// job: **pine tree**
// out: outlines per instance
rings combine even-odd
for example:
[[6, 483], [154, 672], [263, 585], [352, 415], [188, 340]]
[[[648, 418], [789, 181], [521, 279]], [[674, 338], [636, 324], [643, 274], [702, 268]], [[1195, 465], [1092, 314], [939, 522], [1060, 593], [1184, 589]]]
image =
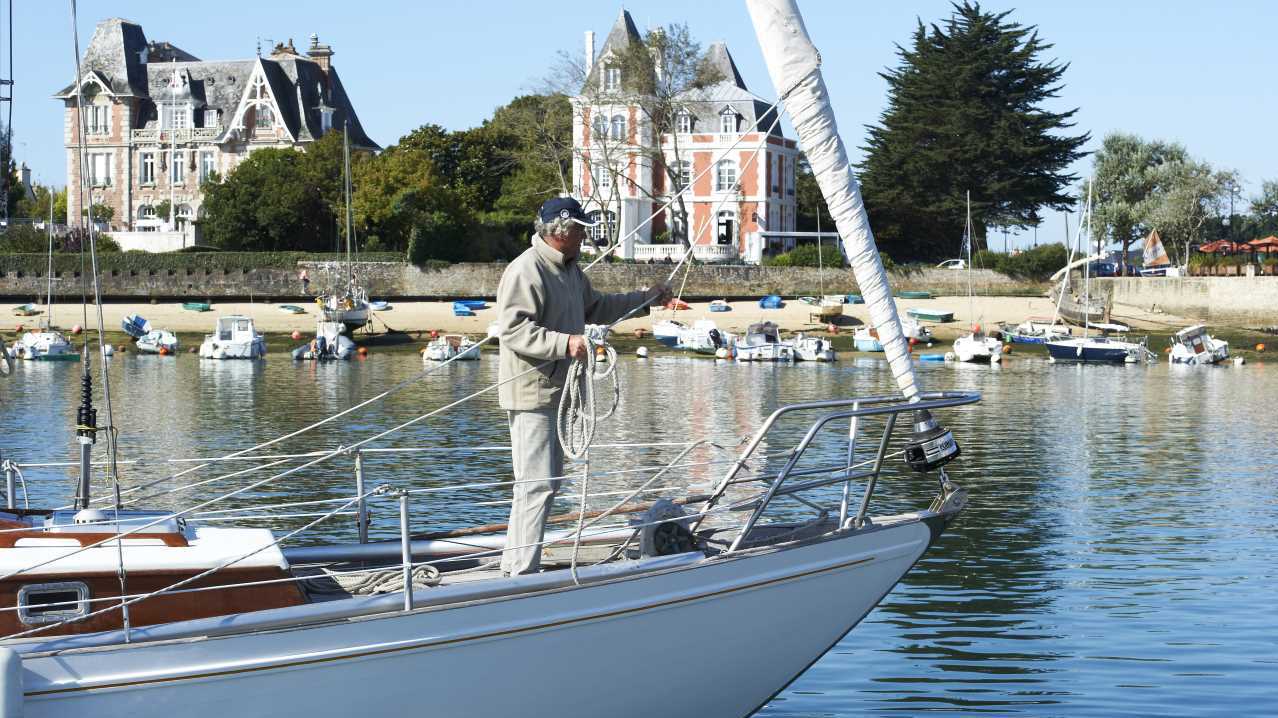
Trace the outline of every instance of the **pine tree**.
[[889, 103], [878, 124], [871, 127], [861, 174], [867, 208], [880, 245], [898, 259], [940, 259], [959, 251], [965, 220], [965, 193], [970, 191], [977, 249], [982, 248], [988, 227], [1024, 228], [1038, 224], [1041, 208], [1064, 209], [1073, 205], [1068, 186], [1078, 178], [1065, 169], [1083, 154], [1079, 150], [1089, 135], [1064, 136], [1076, 109], [1056, 114], [1041, 108], [1043, 102], [1057, 96], [1066, 65], [1037, 59], [1052, 46], [1043, 42], [1034, 27], [1024, 27], [1006, 19], [1010, 12], [990, 13], [967, 1], [954, 5], [954, 12], [944, 26], [918, 24], [909, 49], [898, 46], [901, 65], [881, 74], [889, 86]]

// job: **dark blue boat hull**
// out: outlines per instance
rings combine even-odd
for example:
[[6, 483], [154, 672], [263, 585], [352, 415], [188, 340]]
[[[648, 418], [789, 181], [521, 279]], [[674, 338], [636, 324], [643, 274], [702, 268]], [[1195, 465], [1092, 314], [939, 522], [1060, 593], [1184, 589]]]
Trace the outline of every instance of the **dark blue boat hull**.
[[1068, 345], [1058, 345], [1051, 343], [1045, 343], [1051, 357], [1058, 362], [1113, 363], [1125, 363], [1128, 356], [1127, 349], [1119, 347], [1085, 347], [1080, 354], [1077, 347]]

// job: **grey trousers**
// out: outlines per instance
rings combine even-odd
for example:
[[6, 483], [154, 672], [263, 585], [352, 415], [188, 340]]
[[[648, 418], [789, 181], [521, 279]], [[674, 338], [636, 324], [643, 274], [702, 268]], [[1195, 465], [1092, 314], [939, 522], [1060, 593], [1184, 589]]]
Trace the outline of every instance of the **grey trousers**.
[[508, 411], [508, 417], [512, 446], [512, 458], [514, 478], [517, 482], [532, 479], [542, 480], [515, 484], [507, 537], [507, 547], [502, 554], [501, 569], [506, 575], [517, 575], [538, 572], [540, 565], [541, 545], [553, 500], [562, 482], [547, 478], [562, 476], [564, 460], [557, 433], [556, 407], [525, 411]]

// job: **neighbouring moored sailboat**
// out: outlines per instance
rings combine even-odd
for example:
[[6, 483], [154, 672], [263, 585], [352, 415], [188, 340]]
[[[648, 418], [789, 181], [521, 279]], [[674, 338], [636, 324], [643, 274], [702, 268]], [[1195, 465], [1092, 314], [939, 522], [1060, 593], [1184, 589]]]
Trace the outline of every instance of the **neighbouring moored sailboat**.
[[[86, 387], [79, 419], [81, 471], [71, 509], [16, 509], [13, 490], [0, 517], [0, 582], [12, 608], [0, 618], [0, 705], [31, 718], [67, 715], [221, 718], [231, 705], [246, 716], [421, 713], [456, 716], [550, 715], [583, 718], [617, 712], [617, 672], [632, 686], [660, 687], [626, 694], [626, 714], [745, 716], [758, 710], [864, 618], [928, 549], [966, 504], [966, 493], [950, 481], [944, 467], [960, 453], [952, 435], [930, 412], [977, 402], [977, 393], [920, 392], [886, 278], [822, 80], [819, 62], [793, 0], [748, 0], [766, 62], [835, 220], [899, 391], [885, 396], [824, 398], [775, 409], [739, 452], [696, 439], [636, 490], [599, 512], [584, 512], [590, 473], [578, 476], [583, 512], [558, 519], [576, 526], [545, 537], [561, 547], [543, 573], [505, 578], [491, 559], [507, 541], [499, 526], [412, 533], [408, 501], [422, 490], [368, 485], [363, 447], [390, 431], [356, 440], [349, 423], [338, 447], [292, 456], [257, 452], [362, 409], [409, 384], [404, 382], [350, 409], [274, 440], [202, 462], [204, 468], [228, 462], [220, 495], [173, 510], [147, 510], [120, 484], [109, 427], [106, 496], [93, 497], [90, 455], [97, 432], [91, 387]], [[306, 505], [312, 519], [285, 533], [227, 523], [250, 495], [279, 495], [309, 468], [354, 453], [355, 492], [308, 501], [287, 494], [280, 506]], [[735, 454], [709, 492], [675, 501], [630, 503], [696, 448]], [[874, 489], [897, 474], [932, 477], [938, 492], [926, 509], [872, 516]], [[357, 541], [296, 546], [291, 539], [325, 521], [355, 513]], [[400, 540], [369, 541], [366, 505], [375, 502], [399, 518]], [[697, 642], [732, 660], [671, 661], [688, 643], [690, 626]], [[588, 457], [591, 428], [560, 435], [572, 456]], [[435, 508], [448, 489], [472, 497], [477, 477], [426, 489]], [[778, 460], [767, 457], [797, 429], [802, 438]], [[592, 398], [559, 415], [574, 428]], [[847, 442], [836, 461], [813, 446]], [[775, 507], [784, 497], [800, 498], [803, 513]], [[591, 376], [578, 373], [574, 391], [592, 392]], [[546, 690], [572, 676], [572, 690]], [[435, 416], [446, 407], [426, 412], [403, 426]], [[438, 517], [453, 526], [461, 514]]]
[[52, 205], [50, 211], [50, 218], [46, 226], [48, 246], [47, 293], [45, 314], [41, 319], [37, 329], [23, 333], [9, 350], [12, 357], [24, 360], [37, 361], [78, 361], [82, 357], [65, 335], [56, 329], [53, 320], [54, 303], [52, 289], [54, 279], [53, 268]]
[[367, 291], [359, 282], [354, 270], [353, 227], [351, 197], [351, 178], [349, 136], [348, 129], [344, 126], [343, 133], [344, 187], [345, 207], [345, 245], [346, 257], [344, 278], [335, 278], [335, 286], [326, 294], [317, 299], [323, 321], [341, 323], [350, 334], [367, 325], [372, 315]]

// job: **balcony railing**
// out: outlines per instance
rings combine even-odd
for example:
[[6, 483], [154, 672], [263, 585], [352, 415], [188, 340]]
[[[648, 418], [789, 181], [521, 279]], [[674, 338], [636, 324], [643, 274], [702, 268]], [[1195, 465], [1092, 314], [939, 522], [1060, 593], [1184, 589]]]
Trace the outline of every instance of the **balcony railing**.
[[[667, 259], [677, 261], [682, 258], [686, 250], [682, 244], [635, 244], [634, 249], [634, 260], [644, 262], [663, 262]], [[739, 259], [737, 248], [732, 245], [694, 245], [693, 250], [693, 257], [699, 261], [708, 262], [729, 262]]]
[[222, 133], [222, 128], [184, 128], [180, 129], [166, 129], [162, 131], [158, 129], [136, 129], [131, 132], [132, 141], [136, 143], [152, 142], [157, 143], [166, 143], [174, 142], [181, 143], [193, 141], [208, 141], [217, 139]]

